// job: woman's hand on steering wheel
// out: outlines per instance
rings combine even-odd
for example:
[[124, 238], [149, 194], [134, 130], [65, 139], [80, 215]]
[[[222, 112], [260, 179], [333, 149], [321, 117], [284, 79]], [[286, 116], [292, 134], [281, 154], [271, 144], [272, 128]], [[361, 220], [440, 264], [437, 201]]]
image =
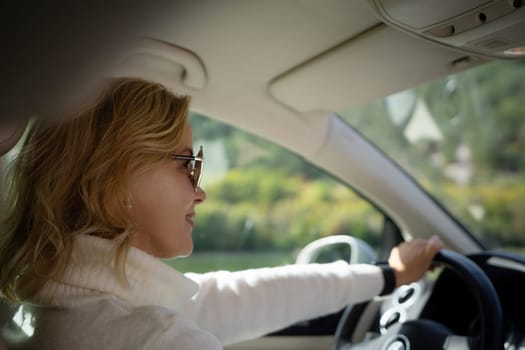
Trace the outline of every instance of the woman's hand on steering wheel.
[[426, 272], [431, 266], [434, 256], [443, 248], [443, 244], [438, 236], [434, 235], [429, 240], [421, 239], [416, 239], [408, 242], [404, 242], [393, 248], [390, 254], [388, 261], [389, 265], [394, 271], [396, 278], [396, 286], [407, 284], [420, 280]]

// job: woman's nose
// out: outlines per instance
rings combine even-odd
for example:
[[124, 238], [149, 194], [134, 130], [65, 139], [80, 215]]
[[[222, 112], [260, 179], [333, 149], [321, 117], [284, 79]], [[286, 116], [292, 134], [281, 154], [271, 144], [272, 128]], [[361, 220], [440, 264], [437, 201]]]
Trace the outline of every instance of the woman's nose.
[[199, 185], [196, 189], [195, 198], [196, 204], [199, 204], [205, 201], [207, 197], [206, 193]]

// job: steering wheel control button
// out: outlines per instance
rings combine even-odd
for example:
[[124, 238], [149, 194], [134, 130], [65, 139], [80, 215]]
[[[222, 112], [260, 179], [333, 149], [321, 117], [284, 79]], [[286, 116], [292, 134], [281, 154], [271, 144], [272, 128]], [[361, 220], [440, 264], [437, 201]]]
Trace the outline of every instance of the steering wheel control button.
[[407, 337], [403, 335], [399, 334], [397, 334], [397, 335], [387, 341], [381, 350], [410, 350], [410, 343]]
[[398, 322], [399, 322], [401, 316], [399, 312], [395, 312], [391, 314], [388, 320], [386, 320], [385, 327], [385, 328], [389, 328], [392, 325]]
[[401, 304], [402, 304], [405, 302], [414, 295], [415, 290], [412, 288], [408, 288], [403, 291], [404, 292], [399, 293], [398, 299], [398, 303]]
[[379, 322], [380, 324], [380, 331], [382, 334], [386, 334], [389, 328], [396, 324], [404, 322], [406, 319], [406, 313], [404, 309], [400, 308], [393, 308], [386, 311], [381, 317]]
[[418, 283], [413, 283], [408, 285], [399, 287], [394, 293], [393, 300], [394, 304], [401, 305], [404, 307], [407, 307], [413, 304], [421, 293], [421, 287]]

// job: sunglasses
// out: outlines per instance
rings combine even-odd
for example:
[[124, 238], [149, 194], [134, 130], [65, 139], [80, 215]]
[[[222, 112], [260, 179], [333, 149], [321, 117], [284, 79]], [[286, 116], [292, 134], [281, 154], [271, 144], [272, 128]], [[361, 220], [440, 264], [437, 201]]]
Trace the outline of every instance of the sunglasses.
[[173, 159], [187, 160], [187, 170], [189, 178], [195, 191], [196, 191], [201, 179], [203, 165], [204, 159], [203, 152], [203, 148], [201, 145], [199, 151], [196, 156], [180, 155], [173, 155], [169, 156]]

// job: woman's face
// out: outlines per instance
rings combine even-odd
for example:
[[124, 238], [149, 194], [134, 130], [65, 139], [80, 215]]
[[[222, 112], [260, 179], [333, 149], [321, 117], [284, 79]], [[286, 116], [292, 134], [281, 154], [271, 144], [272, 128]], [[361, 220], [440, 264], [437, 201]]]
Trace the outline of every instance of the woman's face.
[[[192, 230], [194, 225], [195, 207], [206, 199], [206, 194], [199, 186], [195, 192], [186, 169], [188, 160], [168, 159], [137, 174], [132, 174], [130, 186], [132, 216], [135, 224], [135, 231], [131, 239], [132, 245], [150, 254], [160, 258], [170, 258], [190, 255], [193, 249]], [[187, 123], [182, 139], [181, 145], [175, 154], [193, 156], [192, 143], [192, 129]]]

